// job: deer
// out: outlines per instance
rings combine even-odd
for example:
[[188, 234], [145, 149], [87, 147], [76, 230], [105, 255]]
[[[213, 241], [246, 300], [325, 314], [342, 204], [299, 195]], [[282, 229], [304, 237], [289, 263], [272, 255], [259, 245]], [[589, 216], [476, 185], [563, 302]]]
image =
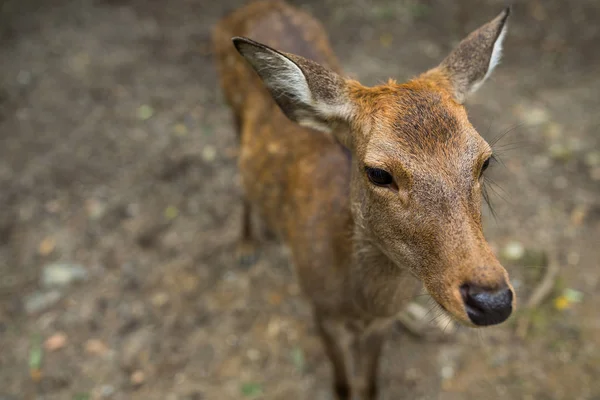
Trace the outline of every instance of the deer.
[[332, 368], [334, 394], [338, 400], [357, 399], [375, 400], [378, 396], [379, 361], [387, 332], [397, 316], [423, 287], [445, 314], [468, 327], [483, 327], [503, 323], [516, 307], [516, 298], [508, 274], [485, 239], [482, 226], [482, 177], [494, 152], [469, 121], [464, 103], [468, 96], [477, 90], [499, 63], [510, 11], [510, 7], [463, 39], [439, 65], [403, 83], [392, 80], [370, 88], [344, 75], [322, 24], [310, 14], [279, 0], [264, 0], [247, 4], [224, 17], [214, 27], [212, 39], [220, 85], [233, 117], [233, 124], [240, 144], [238, 160], [243, 196], [241, 234], [238, 249], [240, 263], [250, 265], [257, 260], [258, 241], [253, 214], [288, 248], [295, 276], [313, 311], [314, 322]]

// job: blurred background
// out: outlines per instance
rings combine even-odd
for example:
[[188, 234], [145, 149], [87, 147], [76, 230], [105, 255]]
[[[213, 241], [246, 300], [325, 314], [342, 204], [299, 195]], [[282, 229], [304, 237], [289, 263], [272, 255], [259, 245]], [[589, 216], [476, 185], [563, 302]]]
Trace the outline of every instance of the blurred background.
[[[250, 269], [239, 268], [233, 255], [240, 227], [241, 193], [236, 170], [237, 145], [229, 114], [217, 84], [209, 42], [211, 26], [221, 17], [245, 2], [236, 0], [52, 0], [5, 0], [0, 3], [0, 400], [52, 399], [329, 399], [331, 377], [327, 361], [284, 251], [274, 242], [265, 243], [260, 261]], [[485, 208], [486, 234], [510, 273], [520, 298], [520, 312], [500, 327], [482, 330], [454, 329], [435, 335], [412, 333], [398, 325], [384, 351], [381, 371], [382, 399], [600, 399], [600, 134], [600, 6], [596, 0], [515, 0], [502, 62], [489, 82], [467, 103], [472, 121], [503, 161], [491, 166], [489, 175], [496, 183], [491, 194], [496, 216]], [[372, 85], [392, 77], [403, 80], [437, 64], [465, 34], [497, 15], [506, 4], [499, 0], [290, 0], [321, 19], [348, 74]]]

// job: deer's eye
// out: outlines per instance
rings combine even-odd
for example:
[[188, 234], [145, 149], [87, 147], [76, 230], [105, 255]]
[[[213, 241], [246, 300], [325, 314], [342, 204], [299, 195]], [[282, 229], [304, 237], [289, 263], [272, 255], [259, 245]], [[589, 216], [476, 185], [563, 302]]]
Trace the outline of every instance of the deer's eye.
[[491, 157], [490, 157], [486, 159], [482, 165], [481, 172], [480, 171], [480, 176], [482, 175], [485, 170], [489, 167]]
[[365, 169], [368, 177], [370, 181], [374, 184], [378, 186], [385, 186], [389, 185], [393, 183], [393, 177], [389, 173], [384, 170], [378, 168], [374, 168], [366, 167]]

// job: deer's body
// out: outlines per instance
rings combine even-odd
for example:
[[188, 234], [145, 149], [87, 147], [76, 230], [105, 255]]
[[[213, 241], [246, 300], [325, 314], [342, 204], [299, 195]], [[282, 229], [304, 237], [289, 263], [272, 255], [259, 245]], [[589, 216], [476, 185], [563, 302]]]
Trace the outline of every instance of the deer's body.
[[[332, 137], [316, 130], [300, 126], [286, 117], [254, 71], [231, 44], [231, 36], [249, 36], [267, 45], [317, 61], [340, 73], [338, 62], [333, 54], [321, 25], [308, 15], [280, 1], [265, 1], [253, 3], [222, 21], [215, 30], [215, 45], [219, 70], [229, 72], [221, 74], [221, 83], [239, 126], [241, 144], [239, 163], [246, 199], [265, 221], [267, 225], [291, 250], [296, 271], [304, 291], [320, 312], [341, 316], [358, 313], [347, 286], [354, 253], [354, 224], [349, 202], [351, 157], [348, 151]], [[403, 299], [419, 288], [421, 283], [409, 277]], [[393, 308], [390, 316], [401, 310], [404, 303], [399, 301]]]
[[[232, 110], [241, 145], [239, 163], [245, 195], [241, 250], [249, 252], [253, 245], [249, 210], [256, 210], [273, 232], [290, 248], [292, 260], [302, 288], [312, 304], [317, 325], [334, 368], [335, 390], [339, 399], [375, 398], [377, 365], [385, 327], [421, 287], [421, 280], [435, 299], [451, 314], [466, 323], [485, 325], [501, 322], [497, 308], [485, 322], [469, 313], [467, 298], [479, 295], [475, 287], [508, 294], [506, 274], [486, 245], [480, 227], [476, 173], [489, 150], [469, 124], [461, 102], [473, 85], [479, 85], [492, 67], [492, 49], [506, 18], [493, 20], [499, 27], [484, 32], [488, 50], [485, 71], [475, 71], [469, 76], [458, 74], [463, 68], [461, 57], [449, 57], [442, 69], [433, 70], [406, 84], [391, 83], [370, 89], [340, 77], [341, 71], [321, 25], [311, 16], [280, 1], [269, 0], [250, 4], [222, 20], [214, 30], [214, 44], [221, 84]], [[351, 347], [340, 337], [350, 327]], [[512, 290], [509, 299], [503, 298], [503, 308], [512, 307]], [[244, 36], [261, 43], [238, 38], [235, 49], [230, 38]]]

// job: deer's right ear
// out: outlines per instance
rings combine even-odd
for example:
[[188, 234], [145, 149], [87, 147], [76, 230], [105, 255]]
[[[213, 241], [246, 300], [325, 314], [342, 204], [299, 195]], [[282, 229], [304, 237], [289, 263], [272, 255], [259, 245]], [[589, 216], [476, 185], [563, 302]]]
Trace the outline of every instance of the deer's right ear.
[[346, 80], [334, 72], [316, 63], [298, 56], [279, 52], [269, 47], [246, 38], [236, 37], [232, 39], [237, 50], [247, 60], [263, 81], [274, 99], [287, 117], [301, 125], [327, 132], [332, 131], [332, 123], [343, 120], [348, 120], [352, 113], [352, 107], [347, 92]]
[[507, 27], [506, 23], [510, 14], [510, 6], [494, 19], [468, 35], [434, 71], [442, 71], [450, 80], [454, 97], [459, 103], [463, 103], [467, 97], [478, 89], [489, 76], [500, 61], [503, 41], [505, 36]]

